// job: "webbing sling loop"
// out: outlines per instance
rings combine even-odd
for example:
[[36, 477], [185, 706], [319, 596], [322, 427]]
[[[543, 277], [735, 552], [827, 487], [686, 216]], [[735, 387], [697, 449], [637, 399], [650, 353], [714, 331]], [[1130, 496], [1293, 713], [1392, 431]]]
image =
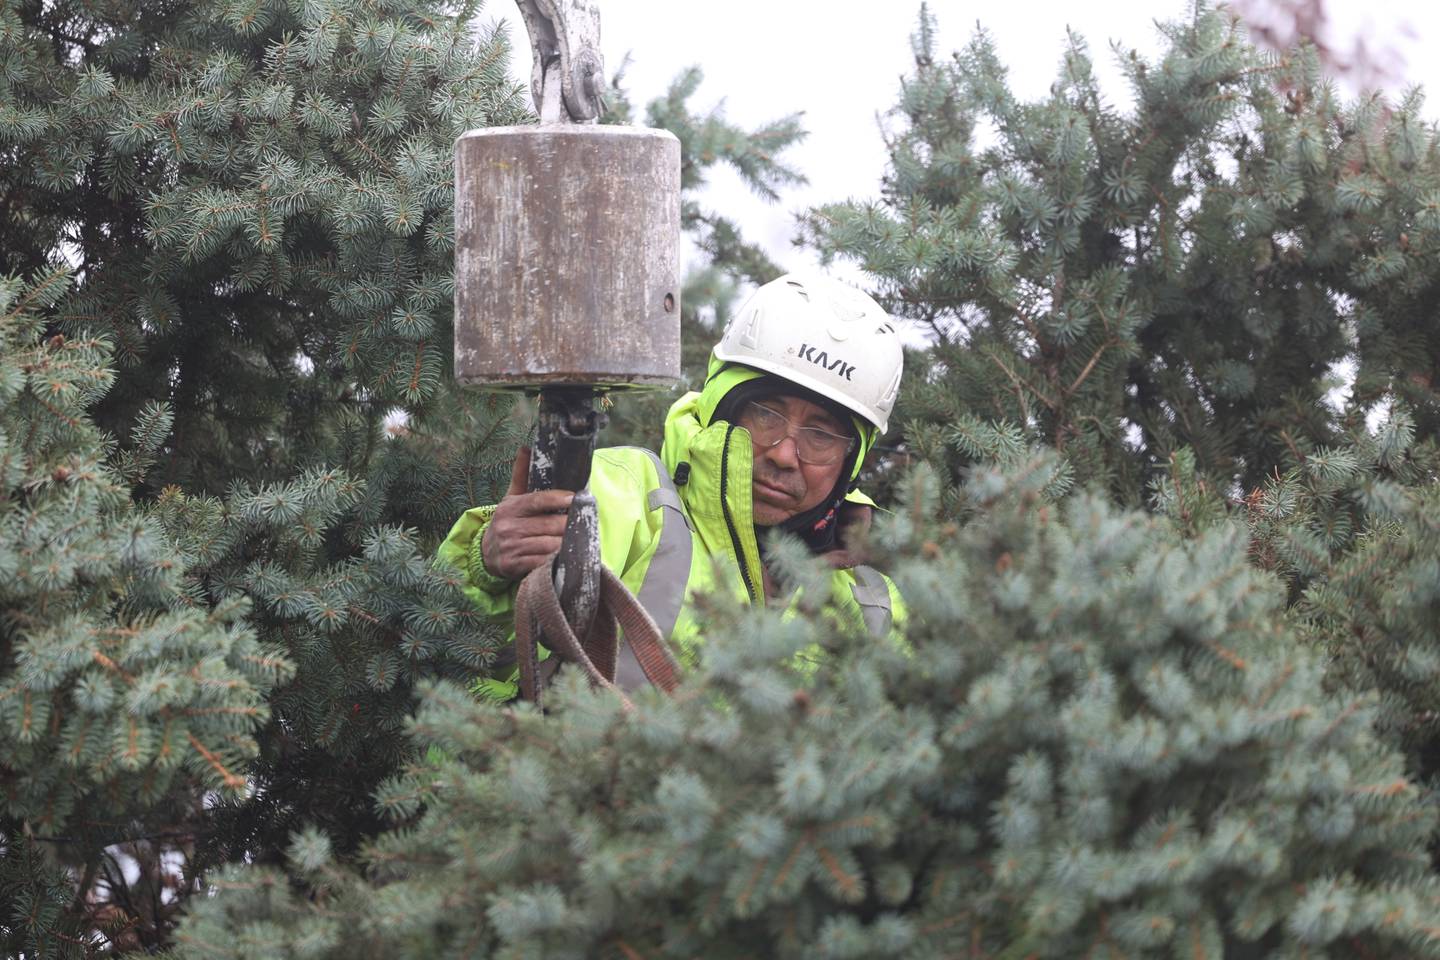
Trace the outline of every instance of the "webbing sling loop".
[[[659, 486], [648, 493], [647, 508], [662, 510], [659, 537], [637, 597], [610, 571], [603, 568], [600, 609], [589, 637], [577, 638], [561, 614], [552, 626], [553, 582], [547, 590], [532, 574], [525, 578], [516, 597], [516, 644], [521, 696], [539, 704], [543, 684], [534, 627], [538, 625], [557, 658], [578, 663], [592, 683], [614, 689], [628, 705], [625, 693], [650, 683], [670, 692], [678, 682], [679, 669], [666, 643], [679, 615], [688, 579], [692, 549], [691, 530], [678, 493], [659, 456], [652, 451], [637, 447], [654, 465]], [[617, 620], [627, 643], [619, 644], [615, 632]], [[564, 631], [552, 632], [563, 624]]]
[[602, 566], [600, 603], [591, 631], [583, 638], [577, 638], [566, 619], [557, 596], [548, 564], [542, 564], [524, 578], [516, 595], [516, 645], [521, 696], [540, 707], [542, 699], [538, 654], [537, 633], [542, 630], [556, 657], [579, 666], [593, 685], [613, 690], [628, 710], [634, 705], [614, 682], [618, 650], [617, 623], [649, 682], [668, 693], [680, 683], [680, 669], [653, 620], [615, 574]]

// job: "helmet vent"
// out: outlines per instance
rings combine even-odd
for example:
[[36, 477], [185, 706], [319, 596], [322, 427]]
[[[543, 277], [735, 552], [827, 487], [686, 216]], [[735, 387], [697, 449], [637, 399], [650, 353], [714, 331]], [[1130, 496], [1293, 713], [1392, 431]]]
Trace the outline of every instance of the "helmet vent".
[[788, 279], [786, 284], [795, 290], [809, 303], [810, 297], [803, 283], [793, 279]]
[[742, 331], [740, 336], [740, 340], [743, 345], [752, 349], [758, 348], [759, 342], [759, 317], [758, 313], [751, 316]]

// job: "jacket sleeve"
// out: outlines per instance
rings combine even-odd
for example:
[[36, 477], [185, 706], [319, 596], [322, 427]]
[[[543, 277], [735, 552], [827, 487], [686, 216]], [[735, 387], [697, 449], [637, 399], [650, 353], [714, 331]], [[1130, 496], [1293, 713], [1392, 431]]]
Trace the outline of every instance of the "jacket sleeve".
[[908, 619], [908, 609], [898, 587], [888, 575], [884, 575], [892, 606], [892, 631], [890, 639], [909, 651], [909, 643], [903, 638]]
[[463, 591], [479, 609], [492, 616], [507, 617], [513, 614], [514, 596], [518, 583], [494, 574], [485, 567], [481, 551], [483, 536], [495, 509], [493, 505], [468, 509], [456, 522], [437, 552], [437, 559], [460, 571], [464, 578]]
[[[462, 573], [462, 592], [506, 634], [508, 645], [514, 642], [514, 600], [519, 583], [496, 575], [485, 567], [481, 551], [483, 536], [495, 509], [494, 504], [466, 510], [456, 522], [437, 552], [437, 562], [449, 565]], [[518, 670], [502, 668], [500, 675], [478, 677], [472, 685], [472, 692], [485, 700], [501, 704], [513, 699], [518, 695]], [[538, 652], [541, 659], [547, 658], [550, 652], [542, 647]]]

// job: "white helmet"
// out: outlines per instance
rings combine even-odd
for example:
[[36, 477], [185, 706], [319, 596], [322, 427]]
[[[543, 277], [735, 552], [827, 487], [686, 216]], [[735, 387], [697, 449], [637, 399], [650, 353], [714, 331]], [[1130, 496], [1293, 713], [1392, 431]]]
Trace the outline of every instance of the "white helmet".
[[871, 423], [883, 435], [897, 397], [902, 373], [903, 353], [899, 335], [889, 316], [871, 297], [852, 287], [818, 274], [786, 274], [760, 287], [732, 317], [713, 353], [717, 359], [743, 364], [782, 377], [842, 405]]

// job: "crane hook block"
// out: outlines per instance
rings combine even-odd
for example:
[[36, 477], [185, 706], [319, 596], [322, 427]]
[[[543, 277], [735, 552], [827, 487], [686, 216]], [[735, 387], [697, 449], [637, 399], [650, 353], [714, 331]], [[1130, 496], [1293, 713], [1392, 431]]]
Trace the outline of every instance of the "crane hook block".
[[680, 377], [680, 143], [667, 131], [629, 126], [560, 123], [472, 130], [460, 137], [455, 146], [455, 372], [458, 383], [482, 388], [531, 390], [555, 386], [589, 386], [601, 389], [672, 385]]

